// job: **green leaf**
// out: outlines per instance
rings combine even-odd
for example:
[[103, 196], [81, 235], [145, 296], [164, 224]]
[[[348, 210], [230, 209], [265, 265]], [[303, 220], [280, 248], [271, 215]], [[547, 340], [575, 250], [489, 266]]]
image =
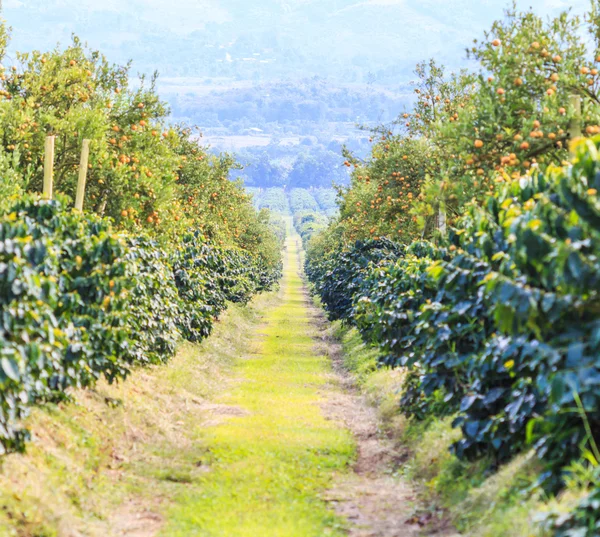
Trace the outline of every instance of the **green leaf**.
[[20, 377], [19, 367], [16, 361], [5, 357], [1, 359], [0, 364], [3, 370], [7, 377], [15, 381], [19, 381]]

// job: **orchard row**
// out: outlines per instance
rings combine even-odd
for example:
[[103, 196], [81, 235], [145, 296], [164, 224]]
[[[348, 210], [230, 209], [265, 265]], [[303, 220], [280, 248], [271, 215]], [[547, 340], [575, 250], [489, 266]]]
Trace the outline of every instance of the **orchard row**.
[[[128, 67], [110, 65], [100, 53], [88, 50], [77, 39], [65, 50], [19, 54], [15, 65], [0, 71], [0, 452], [21, 451], [29, 435], [22, 421], [32, 405], [69, 398], [72, 388], [92, 387], [101, 377], [111, 382], [126, 378], [134, 367], [167, 362], [180, 340], [199, 341], [210, 334], [212, 326], [229, 302], [246, 302], [256, 293], [273, 288], [281, 273], [282, 230], [273, 225], [266, 211], [256, 211], [241, 184], [227, 179], [234, 160], [225, 155], [212, 156], [200, 146], [200, 135], [189, 127], [168, 125], [168, 110], [155, 93], [154, 80], [131, 84]], [[87, 187], [83, 213], [73, 209], [82, 140], [91, 140]], [[40, 200], [44, 170], [44, 143], [49, 134], [55, 139], [54, 201]], [[4, 59], [8, 31], [0, 27], [0, 56]]]
[[[372, 156], [364, 162], [347, 153], [346, 166], [353, 168], [351, 184], [339, 194], [340, 215], [322, 232], [307, 238], [307, 273], [330, 316], [356, 327], [366, 343], [379, 349], [381, 365], [406, 368], [400, 409], [413, 421], [450, 417], [462, 434], [451, 449], [458, 459], [486, 461], [492, 470], [533, 448], [543, 467], [539, 483], [547, 492], [561, 491], [577, 463], [586, 468], [588, 491], [570, 515], [547, 515], [544, 523], [554, 536], [598, 535], [600, 480], [600, 358], [600, 139], [593, 136], [600, 131], [600, 40], [600, 13], [595, 2], [584, 20], [566, 13], [546, 24], [532, 12], [509, 11], [468, 54], [480, 63], [480, 73], [461, 72], [448, 78], [434, 61], [417, 66], [416, 104], [392, 126], [374, 131]], [[587, 25], [592, 37], [592, 51], [580, 30]]]

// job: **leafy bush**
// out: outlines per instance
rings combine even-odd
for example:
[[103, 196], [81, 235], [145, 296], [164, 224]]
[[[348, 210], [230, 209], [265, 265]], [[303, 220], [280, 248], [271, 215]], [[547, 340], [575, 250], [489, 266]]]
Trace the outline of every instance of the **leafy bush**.
[[33, 403], [66, 398], [68, 388], [93, 386], [101, 376], [110, 382], [126, 378], [133, 367], [163, 363], [173, 355], [180, 336], [196, 342], [209, 335], [215, 318], [225, 309], [227, 302], [247, 302], [254, 293], [271, 288], [278, 276], [279, 268], [270, 266], [261, 258], [240, 250], [214, 246], [199, 234], [186, 236], [174, 255], [169, 255], [149, 239], [131, 237], [115, 230], [109, 220], [65, 210], [60, 201], [46, 201], [25, 197], [0, 218], [0, 444], [4, 451], [22, 450], [28, 434], [16, 425]]
[[353, 320], [352, 315], [353, 311], [352, 302], [354, 294], [358, 291], [363, 280], [368, 274], [367, 270], [371, 264], [387, 259], [395, 259], [403, 249], [389, 240], [374, 240], [365, 242], [357, 242], [352, 249], [341, 252], [336, 252], [327, 258], [308, 257], [306, 271], [325, 307], [331, 320], [343, 319], [352, 324]]
[[[600, 10], [596, 1], [582, 19], [566, 11], [547, 23], [530, 11], [518, 12], [514, 5], [467, 53], [479, 62], [479, 73], [462, 72], [448, 77], [434, 61], [417, 65], [414, 107], [391, 125], [373, 129], [371, 158], [360, 160], [345, 150], [346, 166], [353, 168], [350, 186], [339, 190], [340, 213], [322, 234], [312, 237], [307, 272], [333, 318], [341, 317], [356, 325], [365, 340], [379, 349], [382, 364], [409, 367], [401, 403], [404, 411], [417, 420], [434, 415], [455, 415], [454, 425], [463, 435], [452, 447], [457, 457], [503, 463], [531, 445], [546, 467], [539, 480], [552, 492], [562, 488], [571, 463], [600, 438], [600, 198], [600, 178], [598, 94], [600, 52]], [[369, 238], [401, 241], [398, 258], [376, 259], [355, 269], [350, 259], [361, 254], [354, 241]], [[595, 536], [596, 495], [593, 491], [568, 523], [554, 525], [560, 535]], [[593, 38], [587, 44], [579, 30], [586, 24]], [[421, 239], [432, 241], [423, 250]]]
[[[348, 252], [333, 254], [323, 260], [309, 258], [308, 273], [333, 318], [343, 318], [356, 325], [366, 341], [380, 348], [383, 364], [412, 368], [402, 402], [406, 413], [422, 418], [433, 413], [459, 414], [454, 423], [464, 435], [454, 446], [457, 456], [471, 458], [490, 455], [498, 462], [505, 461], [532, 441], [549, 472], [544, 477], [547, 486], [555, 490], [562, 482], [561, 471], [600, 430], [600, 400], [598, 394], [600, 335], [600, 201], [598, 197], [600, 170], [599, 138], [578, 143], [573, 165], [515, 181], [487, 201], [486, 208], [472, 207], [441, 246], [420, 242], [395, 251], [398, 258], [366, 255], [362, 242]], [[580, 417], [579, 409], [586, 414], [587, 425]]]
[[90, 386], [102, 375], [110, 382], [127, 376], [132, 366], [162, 361], [174, 353], [176, 333], [174, 313], [170, 315], [168, 306], [176, 295], [160, 279], [168, 274], [168, 269], [143, 241], [135, 241], [115, 232], [107, 221], [64, 211], [59, 202], [47, 202], [25, 199], [14, 206], [11, 212], [0, 218], [0, 244], [2, 275], [2, 326], [0, 344], [2, 351], [1, 440], [6, 450], [21, 449], [24, 436], [21, 432], [12, 430], [14, 420], [23, 416], [26, 406], [39, 400], [63, 397], [67, 388]]

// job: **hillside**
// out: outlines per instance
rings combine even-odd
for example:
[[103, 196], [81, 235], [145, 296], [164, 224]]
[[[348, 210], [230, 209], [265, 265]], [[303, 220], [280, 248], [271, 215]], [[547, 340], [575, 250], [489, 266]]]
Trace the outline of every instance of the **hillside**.
[[[93, 0], [64, 0], [60, 2], [4, 0], [4, 15], [15, 28], [15, 49], [45, 48], [59, 41], [65, 43], [73, 32], [85, 37], [93, 47], [101, 48], [113, 61], [125, 62], [134, 57], [137, 71], [152, 72], [157, 69], [165, 76], [222, 76], [239, 80], [269, 80], [284, 77], [327, 76], [350, 82], [368, 80], [394, 84], [411, 77], [413, 63], [434, 55], [453, 69], [463, 65], [462, 52], [472, 41], [474, 28], [484, 28], [501, 15], [505, 3], [494, 0], [475, 2], [468, 0], [406, 2], [402, 0], [263, 0], [259, 3], [242, 0], [179, 0], [167, 3], [157, 0], [131, 0], [125, 3], [112, 0], [100, 3]], [[555, 12], [567, 4], [561, 1], [529, 0], [518, 2], [523, 7], [531, 6], [542, 12]]]

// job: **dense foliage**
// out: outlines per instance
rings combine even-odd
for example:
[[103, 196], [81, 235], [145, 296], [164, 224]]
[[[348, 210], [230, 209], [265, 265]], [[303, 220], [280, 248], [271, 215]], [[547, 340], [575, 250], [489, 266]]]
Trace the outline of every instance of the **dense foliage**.
[[600, 403], [598, 396], [600, 325], [598, 310], [600, 279], [600, 202], [598, 197], [600, 170], [599, 139], [579, 143], [572, 166], [535, 174], [506, 186], [482, 207], [472, 206], [440, 244], [418, 241], [405, 248], [386, 244], [386, 250], [373, 249], [383, 241], [356, 244], [349, 250], [310, 260], [306, 270], [332, 319], [341, 318], [356, 325], [366, 341], [379, 348], [384, 364], [410, 368], [401, 405], [406, 413], [420, 419], [430, 415], [458, 414], [453, 424], [463, 432], [453, 449], [460, 458], [489, 457], [495, 464], [506, 461], [532, 443], [548, 470], [543, 483], [551, 490], [561, 486], [563, 469], [598, 440], [596, 431], [600, 429]]
[[372, 136], [373, 145], [370, 157], [363, 160], [346, 151], [347, 165], [352, 168], [351, 185], [341, 190], [340, 221], [346, 241], [386, 236], [405, 242], [434, 235], [440, 208], [444, 211], [450, 224], [461, 214], [466, 203], [481, 203], [495, 190], [537, 168], [543, 170], [568, 158], [569, 133], [591, 136], [600, 132], [598, 101], [600, 47], [598, 43], [598, 11], [595, 3], [585, 19], [593, 41], [593, 47], [586, 47], [586, 36], [581, 33], [584, 20], [566, 13], [547, 23], [530, 11], [522, 13], [511, 7], [505, 19], [495, 23], [482, 42], [477, 41], [469, 51], [469, 57], [480, 65], [479, 72], [460, 72], [449, 76], [434, 60], [417, 65], [414, 85], [416, 103], [391, 125], [374, 130]]
[[[449, 415], [462, 434], [451, 449], [462, 460], [484, 459], [492, 469], [533, 447], [544, 468], [539, 481], [546, 491], [560, 490], [577, 462], [594, 469], [600, 466], [600, 402], [598, 398], [600, 335], [600, 199], [600, 148], [597, 87], [599, 73], [594, 60], [586, 60], [587, 49], [580, 33], [581, 19], [565, 14], [545, 25], [534, 13], [511, 10], [469, 54], [481, 63], [480, 74], [463, 73], [447, 78], [434, 62], [417, 66], [416, 107], [398, 120], [398, 135], [388, 127], [379, 129], [370, 160], [363, 162], [346, 152], [347, 165], [354, 168], [351, 185], [339, 192], [340, 216], [308, 243], [307, 272], [332, 319], [341, 319], [357, 327], [365, 341], [379, 349], [382, 365], [407, 368], [401, 400], [402, 411], [414, 421]], [[591, 491], [569, 517], [548, 515], [543, 523], [559, 535], [595, 536], [599, 517], [596, 478], [585, 482]], [[585, 18], [594, 40], [600, 35], [597, 4]], [[386, 243], [386, 255], [371, 255], [371, 248]]]
[[[44, 143], [47, 135], [55, 135], [55, 191], [74, 198], [83, 138], [91, 140], [85, 209], [114, 219], [119, 226], [136, 233], [144, 231], [164, 243], [194, 227], [221, 245], [256, 248], [254, 239], [259, 230], [265, 240], [264, 251], [271, 247], [266, 219], [253, 210], [251, 200], [240, 183], [228, 180], [234, 161], [228, 155], [211, 155], [200, 145], [201, 139], [195, 129], [169, 124], [169, 110], [156, 94], [155, 79], [142, 79], [136, 83], [130, 81], [129, 66], [112, 65], [98, 52], [87, 48], [76, 37], [68, 48], [45, 52], [17, 53], [15, 66], [0, 68], [0, 192], [16, 196], [23, 191], [40, 192], [43, 172]], [[3, 25], [0, 29], [0, 58], [6, 66], [5, 52], [8, 40], [8, 31]], [[4, 196], [0, 196], [0, 210], [12, 202]]]
[[137, 238], [116, 230], [107, 219], [70, 212], [59, 202], [24, 198], [0, 218], [0, 355], [0, 443], [4, 451], [21, 450], [27, 433], [15, 425], [32, 403], [66, 397], [67, 388], [92, 386], [101, 376], [110, 382], [126, 378], [133, 366], [163, 363], [171, 357], [181, 336], [195, 342], [209, 335], [214, 321], [225, 308], [227, 302], [247, 302], [254, 293], [272, 288], [278, 276], [278, 270], [270, 268], [259, 258], [239, 249], [227, 249], [214, 244], [197, 234], [184, 237], [171, 254], [151, 240]]
[[[126, 378], [134, 367], [164, 363], [172, 356], [181, 337], [197, 342], [210, 334], [213, 324], [230, 302], [247, 303], [254, 294], [273, 288], [281, 273], [282, 225], [272, 224], [268, 211], [257, 211], [240, 184], [227, 179], [234, 160], [226, 155], [209, 155], [200, 145], [194, 129], [167, 125], [168, 111], [155, 92], [154, 80], [129, 85], [129, 67], [111, 66], [98, 52], [86, 50], [76, 38], [68, 49], [16, 55], [20, 65], [0, 71], [0, 452], [21, 451], [29, 434], [20, 423], [32, 404], [68, 398], [70, 388], [92, 387], [101, 377], [111, 383]], [[51, 133], [56, 138], [55, 181], [56, 201], [40, 200], [36, 193], [41, 190], [45, 137]], [[92, 140], [84, 214], [72, 210], [82, 139]], [[3, 26], [0, 30], [0, 56], [4, 56], [8, 35]]]

